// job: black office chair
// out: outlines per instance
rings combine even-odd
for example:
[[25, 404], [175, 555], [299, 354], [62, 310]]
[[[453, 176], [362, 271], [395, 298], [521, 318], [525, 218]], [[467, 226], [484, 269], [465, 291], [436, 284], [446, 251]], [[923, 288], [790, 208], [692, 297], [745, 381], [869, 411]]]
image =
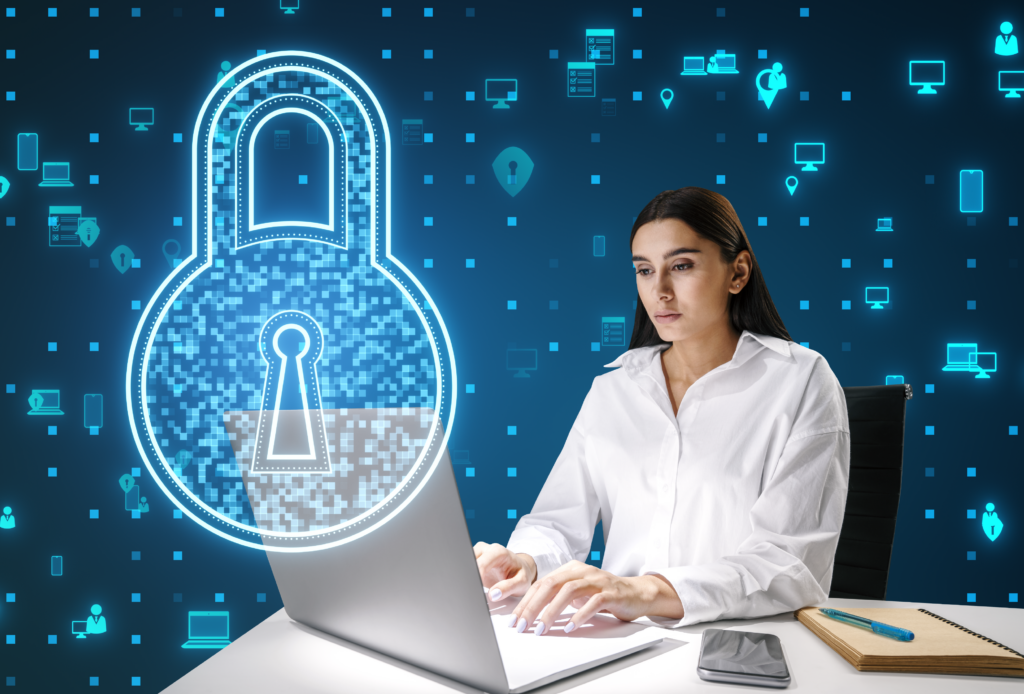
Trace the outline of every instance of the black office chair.
[[850, 424], [851, 454], [849, 488], [843, 523], [837, 548], [830, 597], [885, 600], [901, 485], [906, 401], [913, 397], [910, 384], [879, 386], [844, 387]]

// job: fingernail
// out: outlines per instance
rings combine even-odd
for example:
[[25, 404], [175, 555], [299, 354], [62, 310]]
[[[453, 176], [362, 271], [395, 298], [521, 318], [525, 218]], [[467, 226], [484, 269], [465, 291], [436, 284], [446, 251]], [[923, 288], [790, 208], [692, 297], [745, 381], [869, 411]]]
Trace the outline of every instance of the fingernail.
[[564, 629], [564, 633], [568, 633], [574, 630], [576, 626], [573, 621], [569, 621], [565, 626]]
[[516, 625], [517, 620], [519, 619], [518, 616], [513, 613], [510, 620], [508, 621], [507, 625], [508, 627], [512, 627]]
[[491, 590], [490, 596], [492, 600], [499, 600], [501, 597], [502, 593], [500, 589], [495, 589]]
[[518, 622], [517, 629], [517, 633], [522, 633], [525, 629], [527, 625], [525, 618], [520, 618]]
[[544, 623], [540, 621], [538, 621], [537, 626], [535, 630], [535, 634], [537, 635], [541, 635], [544, 631], [545, 627]]

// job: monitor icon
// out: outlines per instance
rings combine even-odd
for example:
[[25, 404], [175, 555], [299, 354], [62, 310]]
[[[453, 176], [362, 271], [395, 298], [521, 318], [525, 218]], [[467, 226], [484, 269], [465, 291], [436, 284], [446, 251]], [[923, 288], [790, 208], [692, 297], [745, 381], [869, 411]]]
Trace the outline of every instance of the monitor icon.
[[797, 164], [805, 164], [801, 171], [817, 171], [818, 169], [814, 164], [825, 164], [825, 143], [795, 143], [794, 148], [794, 162]]
[[299, 9], [300, 4], [300, 0], [280, 0], [279, 5], [279, 9], [285, 10], [284, 14], [295, 14], [294, 10]]
[[69, 179], [69, 163], [65, 162], [43, 162], [43, 181], [39, 183], [39, 186], [46, 187], [67, 187], [74, 185]]
[[1019, 90], [1024, 90], [1024, 71], [998, 71], [998, 91], [1007, 91], [1006, 98], [1020, 98]]
[[977, 343], [947, 343], [947, 364], [942, 371], [974, 371], [977, 352]]
[[973, 356], [974, 360], [973, 366], [975, 367], [976, 374], [975, 378], [984, 379], [991, 378], [987, 373], [996, 371], [996, 352], [975, 352]]
[[537, 370], [537, 349], [521, 349], [511, 348], [507, 350], [507, 370], [517, 371], [513, 378], [528, 378], [529, 374], [525, 371], [532, 370]]
[[871, 309], [883, 309], [882, 304], [889, 302], [889, 291], [888, 287], [866, 287], [865, 294], [865, 301], [872, 304]]
[[878, 218], [877, 223], [878, 225], [876, 229], [877, 232], [889, 232], [893, 231], [892, 224], [892, 218]]
[[208, 649], [219, 649], [230, 645], [229, 634], [229, 612], [189, 611], [188, 616], [188, 628], [189, 640], [181, 646], [187, 649], [201, 648]]
[[914, 86], [921, 86], [917, 94], [937, 94], [932, 85], [944, 86], [945, 82], [945, 66], [944, 61], [929, 60], [931, 61], [909, 61], [909, 85]]
[[155, 109], [151, 108], [129, 108], [129, 121], [130, 125], [137, 125], [135, 131], [146, 131], [149, 129], [145, 126], [154, 124]]
[[510, 108], [506, 101], [517, 101], [517, 79], [487, 79], [485, 82], [485, 100], [498, 102], [492, 107], [495, 109], [506, 109]]
[[59, 409], [59, 390], [52, 390], [34, 389], [28, 400], [32, 409], [26, 414], [33, 415], [61, 415], [65, 414]]
[[679, 74], [684, 75], [706, 75], [707, 73], [704, 69], [704, 56], [684, 56], [683, 63], [684, 70]]
[[85, 639], [86, 637], [87, 622], [84, 620], [82, 621], [72, 621], [72, 633], [76, 635], [76, 638], [81, 639]]

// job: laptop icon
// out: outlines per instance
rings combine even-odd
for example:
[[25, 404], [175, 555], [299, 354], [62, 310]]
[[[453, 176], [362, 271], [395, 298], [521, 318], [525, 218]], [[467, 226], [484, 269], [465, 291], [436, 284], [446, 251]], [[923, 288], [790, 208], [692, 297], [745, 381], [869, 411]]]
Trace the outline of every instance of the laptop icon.
[[875, 231], [882, 232], [889, 232], [893, 231], [892, 226], [892, 218], [879, 218], [877, 222], [878, 226]]
[[978, 369], [977, 364], [977, 356], [978, 352], [976, 343], [947, 343], [947, 364], [942, 371], [975, 371]]
[[704, 56], [685, 56], [683, 60], [684, 62], [684, 71], [679, 74], [683, 75], [705, 75], [707, 74], [704, 68]]
[[229, 634], [229, 612], [189, 611], [188, 616], [189, 639], [181, 648], [192, 649], [202, 648], [207, 649], [220, 649], [230, 645]]
[[70, 165], [66, 162], [43, 162], [43, 180], [38, 186], [50, 187], [59, 186], [66, 187], [75, 185], [69, 179], [69, 173]]
[[32, 409], [26, 414], [33, 415], [61, 415], [65, 414], [59, 408], [59, 390], [45, 390], [37, 389], [32, 391], [28, 400]]
[[717, 72], [721, 74], [738, 74], [738, 70], [736, 68], [736, 58], [735, 54], [718, 54], [716, 57], [716, 62], [718, 67]]

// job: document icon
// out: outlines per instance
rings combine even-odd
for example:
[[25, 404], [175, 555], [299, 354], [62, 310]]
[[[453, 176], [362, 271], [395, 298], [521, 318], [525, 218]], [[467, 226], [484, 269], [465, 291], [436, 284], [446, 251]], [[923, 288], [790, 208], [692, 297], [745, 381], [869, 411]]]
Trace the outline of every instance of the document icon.
[[588, 61], [596, 64], [607, 65], [614, 65], [614, 29], [586, 29], [586, 56]]
[[596, 94], [596, 74], [595, 63], [591, 62], [568, 62], [568, 96], [594, 97]]
[[625, 321], [624, 317], [602, 317], [602, 347], [616, 347], [625, 346]]

